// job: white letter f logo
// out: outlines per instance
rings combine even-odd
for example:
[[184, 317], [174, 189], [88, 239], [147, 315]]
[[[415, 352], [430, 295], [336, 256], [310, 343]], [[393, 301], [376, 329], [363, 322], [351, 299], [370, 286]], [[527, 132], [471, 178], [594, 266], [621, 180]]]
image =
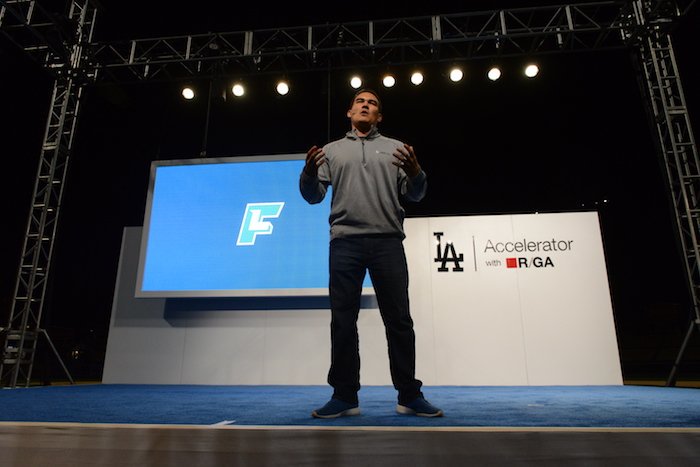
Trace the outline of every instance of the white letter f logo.
[[271, 222], [264, 220], [271, 218], [278, 218], [284, 206], [284, 202], [270, 202], [266, 203], [247, 203], [243, 219], [236, 244], [240, 246], [247, 246], [254, 245], [257, 235], [270, 235], [273, 230], [273, 226]]

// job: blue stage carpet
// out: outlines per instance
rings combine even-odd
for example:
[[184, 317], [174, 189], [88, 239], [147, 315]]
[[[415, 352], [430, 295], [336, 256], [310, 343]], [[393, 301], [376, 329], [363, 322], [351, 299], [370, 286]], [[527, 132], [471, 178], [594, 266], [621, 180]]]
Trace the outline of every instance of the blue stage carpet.
[[0, 390], [0, 421], [202, 425], [290, 426], [368, 426], [465, 427], [621, 427], [688, 428], [700, 427], [700, 389], [688, 388], [636, 386], [590, 386], [464, 387], [442, 386], [424, 387], [424, 393], [428, 400], [444, 409], [445, 417], [434, 419], [398, 415], [395, 411], [396, 393], [392, 387], [384, 386], [363, 387], [360, 393], [361, 415], [330, 420], [317, 420], [310, 417], [311, 410], [325, 403], [331, 393], [327, 386], [220, 386], [198, 385], [130, 385], [96, 384], [12, 389]]

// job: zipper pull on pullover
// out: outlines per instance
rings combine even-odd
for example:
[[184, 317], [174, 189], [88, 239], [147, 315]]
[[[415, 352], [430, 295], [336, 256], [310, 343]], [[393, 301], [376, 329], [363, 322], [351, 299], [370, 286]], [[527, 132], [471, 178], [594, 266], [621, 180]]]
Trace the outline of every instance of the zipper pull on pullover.
[[367, 165], [365, 150], [365, 138], [362, 138], [361, 136], [360, 140], [362, 147], [362, 163], [363, 167], [366, 167]]

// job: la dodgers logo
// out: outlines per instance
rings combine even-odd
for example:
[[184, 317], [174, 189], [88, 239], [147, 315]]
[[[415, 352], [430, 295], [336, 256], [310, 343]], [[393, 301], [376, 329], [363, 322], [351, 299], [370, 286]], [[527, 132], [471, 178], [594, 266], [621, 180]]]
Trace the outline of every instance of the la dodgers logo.
[[460, 263], [464, 261], [464, 257], [462, 253], [457, 254], [453, 242], [446, 242], [444, 250], [442, 250], [442, 241], [441, 239], [444, 234], [443, 232], [433, 232], [433, 234], [437, 239], [437, 254], [433, 261], [442, 264], [436, 269], [440, 272], [446, 272], [450, 269], [446, 266], [448, 262], [452, 262], [453, 266], [452, 271], [462, 272], [464, 270]]

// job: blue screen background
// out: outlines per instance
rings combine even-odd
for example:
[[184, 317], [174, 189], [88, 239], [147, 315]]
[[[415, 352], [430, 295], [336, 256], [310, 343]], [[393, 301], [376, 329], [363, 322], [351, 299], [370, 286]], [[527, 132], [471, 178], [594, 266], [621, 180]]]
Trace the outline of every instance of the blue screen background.
[[[274, 161], [176, 165], [156, 167], [143, 269], [142, 292], [177, 291], [231, 291], [273, 289], [324, 289], [328, 288], [328, 268], [330, 189], [323, 203], [310, 205], [300, 195], [298, 185], [304, 160]], [[254, 245], [238, 247], [236, 243], [247, 203], [285, 202], [279, 218], [266, 219], [274, 225], [272, 235], [257, 235]], [[364, 287], [372, 287], [367, 274]]]

